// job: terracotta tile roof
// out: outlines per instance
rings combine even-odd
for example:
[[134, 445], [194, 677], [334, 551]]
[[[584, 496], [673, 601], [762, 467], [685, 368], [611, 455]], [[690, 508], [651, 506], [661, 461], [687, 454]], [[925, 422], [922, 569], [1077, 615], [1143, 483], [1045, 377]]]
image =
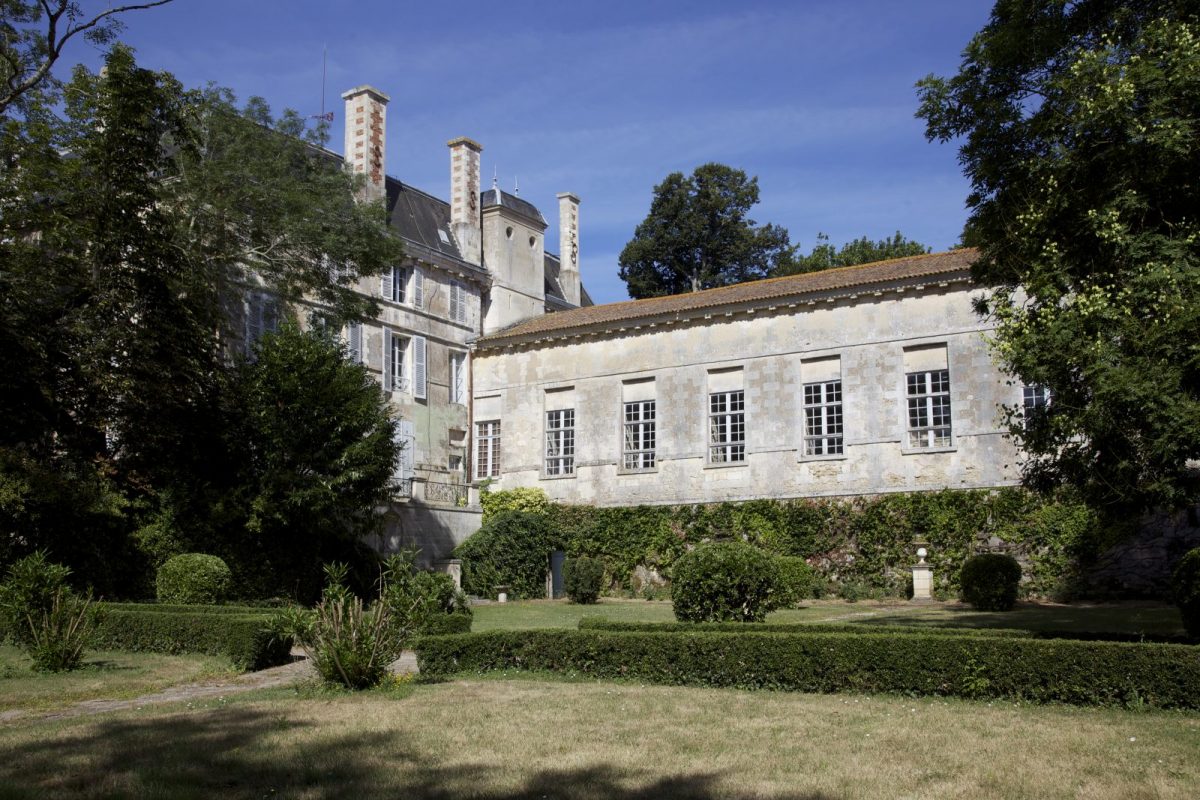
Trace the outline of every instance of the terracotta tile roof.
[[977, 254], [976, 249], [965, 249], [894, 259], [867, 264], [743, 283], [699, 292], [589, 306], [536, 317], [479, 339], [477, 344], [483, 346], [500, 346], [512, 340], [543, 335], [561, 335], [573, 329], [586, 329], [639, 320], [684, 315], [698, 310], [795, 297], [818, 293], [889, 284], [921, 278], [968, 271]]

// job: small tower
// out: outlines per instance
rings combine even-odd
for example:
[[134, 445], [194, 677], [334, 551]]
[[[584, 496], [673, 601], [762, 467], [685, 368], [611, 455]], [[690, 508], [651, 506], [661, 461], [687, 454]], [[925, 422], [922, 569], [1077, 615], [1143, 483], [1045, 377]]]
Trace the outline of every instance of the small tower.
[[560, 261], [559, 280], [565, 300], [575, 306], [580, 305], [581, 292], [580, 287], [581, 279], [579, 265], [579, 206], [581, 201], [578, 196], [568, 193], [558, 193], [559, 209], [559, 257]]

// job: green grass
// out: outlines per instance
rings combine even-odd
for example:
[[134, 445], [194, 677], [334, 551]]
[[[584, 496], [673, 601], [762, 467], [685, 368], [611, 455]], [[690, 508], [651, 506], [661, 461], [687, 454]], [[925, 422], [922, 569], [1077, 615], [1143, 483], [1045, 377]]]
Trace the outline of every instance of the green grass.
[[528, 675], [522, 680], [470, 680], [354, 694], [302, 688], [85, 718], [0, 725], [0, 798], [184, 798], [341, 797], [445, 800], [461, 797], [504, 799], [792, 798], [796, 800], [873, 800], [877, 798], [1088, 798], [1092, 800], [1192, 798], [1200, 792], [1200, 718], [1196, 715], [843, 695], [812, 695], [541, 680]]
[[[768, 615], [767, 621], [774, 623], [838, 622], [842, 623], [914, 625], [972, 628], [988, 627], [1022, 629], [1032, 631], [1060, 631], [1181, 636], [1184, 632], [1177, 607], [1163, 604], [1089, 604], [1067, 605], [1023, 603], [1010, 612], [977, 612], [972, 607], [957, 602], [920, 605], [899, 601], [849, 603], [839, 600], [811, 601], [802, 608], [777, 611]], [[673, 622], [674, 616], [670, 602], [604, 598], [596, 605], [578, 605], [563, 601], [524, 601], [476, 606], [472, 631], [507, 630], [562, 627], [575, 628], [582, 616], [601, 616], [619, 622]]]
[[64, 708], [85, 700], [131, 698], [179, 684], [220, 677], [229, 677], [235, 674], [226, 658], [212, 656], [88, 651], [80, 669], [62, 673], [41, 673], [30, 670], [30, 661], [18, 648], [0, 645], [0, 711], [19, 709], [41, 711]]

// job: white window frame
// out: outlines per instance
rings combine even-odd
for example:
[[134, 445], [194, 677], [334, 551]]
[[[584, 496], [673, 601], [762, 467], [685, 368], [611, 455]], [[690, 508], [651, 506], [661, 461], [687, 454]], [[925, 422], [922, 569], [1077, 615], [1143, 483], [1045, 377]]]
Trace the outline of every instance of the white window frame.
[[477, 480], [483, 480], [491, 478], [498, 478], [500, 474], [501, 438], [501, 420], [476, 421], [476, 445], [475, 476]]
[[1029, 384], [1022, 387], [1022, 424], [1027, 429], [1030, 425], [1032, 420], [1045, 413], [1045, 409], [1052, 403], [1052, 393], [1048, 387], [1038, 384]]
[[449, 383], [449, 403], [464, 405], [466, 401], [466, 353], [452, 350], [449, 355], [450, 378]]
[[384, 299], [394, 303], [405, 304], [408, 296], [408, 285], [410, 269], [402, 266], [392, 266], [381, 278], [381, 294]]
[[905, 373], [905, 390], [907, 402], [907, 448], [912, 449], [932, 449], [949, 448], [953, 446], [952, 408], [949, 369], [939, 369]]
[[546, 411], [545, 440], [545, 475], [550, 476], [571, 476], [575, 474], [575, 410], [571, 408]]
[[807, 383], [803, 384], [804, 442], [803, 452], [805, 457], [844, 456], [844, 414], [842, 380], [837, 379]]
[[411, 368], [411, 359], [408, 352], [412, 339], [389, 331], [386, 337], [387, 341], [384, 357], [388, 362], [385, 374], [390, 377], [391, 385], [385, 387], [386, 391], [409, 393], [412, 387], [409, 372]]
[[740, 389], [731, 391], [715, 392], [708, 394], [708, 423], [709, 433], [708, 460], [710, 464], [746, 463], [745, 414], [745, 391]]
[[252, 355], [254, 344], [266, 334], [278, 332], [282, 308], [276, 295], [261, 291], [251, 291], [247, 293], [244, 308], [244, 334], [243, 345], [244, 353], [248, 356]]
[[622, 468], [626, 471], [640, 471], [656, 469], [656, 400], [625, 401], [622, 405], [623, 419], [623, 451]]

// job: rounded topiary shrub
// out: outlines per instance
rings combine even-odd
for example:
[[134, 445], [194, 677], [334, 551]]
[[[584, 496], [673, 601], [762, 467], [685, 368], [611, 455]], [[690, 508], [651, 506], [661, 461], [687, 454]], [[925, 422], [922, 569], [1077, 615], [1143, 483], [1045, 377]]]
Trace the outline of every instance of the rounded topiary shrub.
[[597, 602], [602, 588], [604, 575], [604, 565], [601, 560], [585, 556], [566, 560], [563, 570], [564, 589], [569, 599], [573, 602], [581, 604], [592, 604]]
[[1175, 601], [1180, 610], [1184, 626], [1189, 636], [1200, 639], [1200, 548], [1195, 548], [1188, 552], [1179, 563], [1173, 574], [1172, 589]]
[[962, 599], [979, 610], [1002, 611], [1010, 610], [1016, 602], [1022, 571], [1016, 559], [1009, 555], [994, 553], [985, 553], [968, 558], [961, 569], [960, 582]]
[[224, 561], [216, 556], [197, 553], [188, 553], [171, 557], [158, 569], [156, 583], [158, 601], [162, 603], [193, 604], [215, 604], [227, 600], [232, 581], [231, 571]]
[[749, 622], [763, 621], [767, 612], [776, 607], [775, 602], [779, 571], [775, 558], [763, 551], [744, 543], [734, 541], [701, 544], [675, 561], [672, 579], [672, 597], [676, 619], [685, 622], [739, 621]]
[[817, 580], [816, 571], [801, 557], [782, 556], [776, 559], [779, 577], [776, 593], [775, 606], [781, 608], [788, 608], [797, 606], [804, 601], [813, 597]]

